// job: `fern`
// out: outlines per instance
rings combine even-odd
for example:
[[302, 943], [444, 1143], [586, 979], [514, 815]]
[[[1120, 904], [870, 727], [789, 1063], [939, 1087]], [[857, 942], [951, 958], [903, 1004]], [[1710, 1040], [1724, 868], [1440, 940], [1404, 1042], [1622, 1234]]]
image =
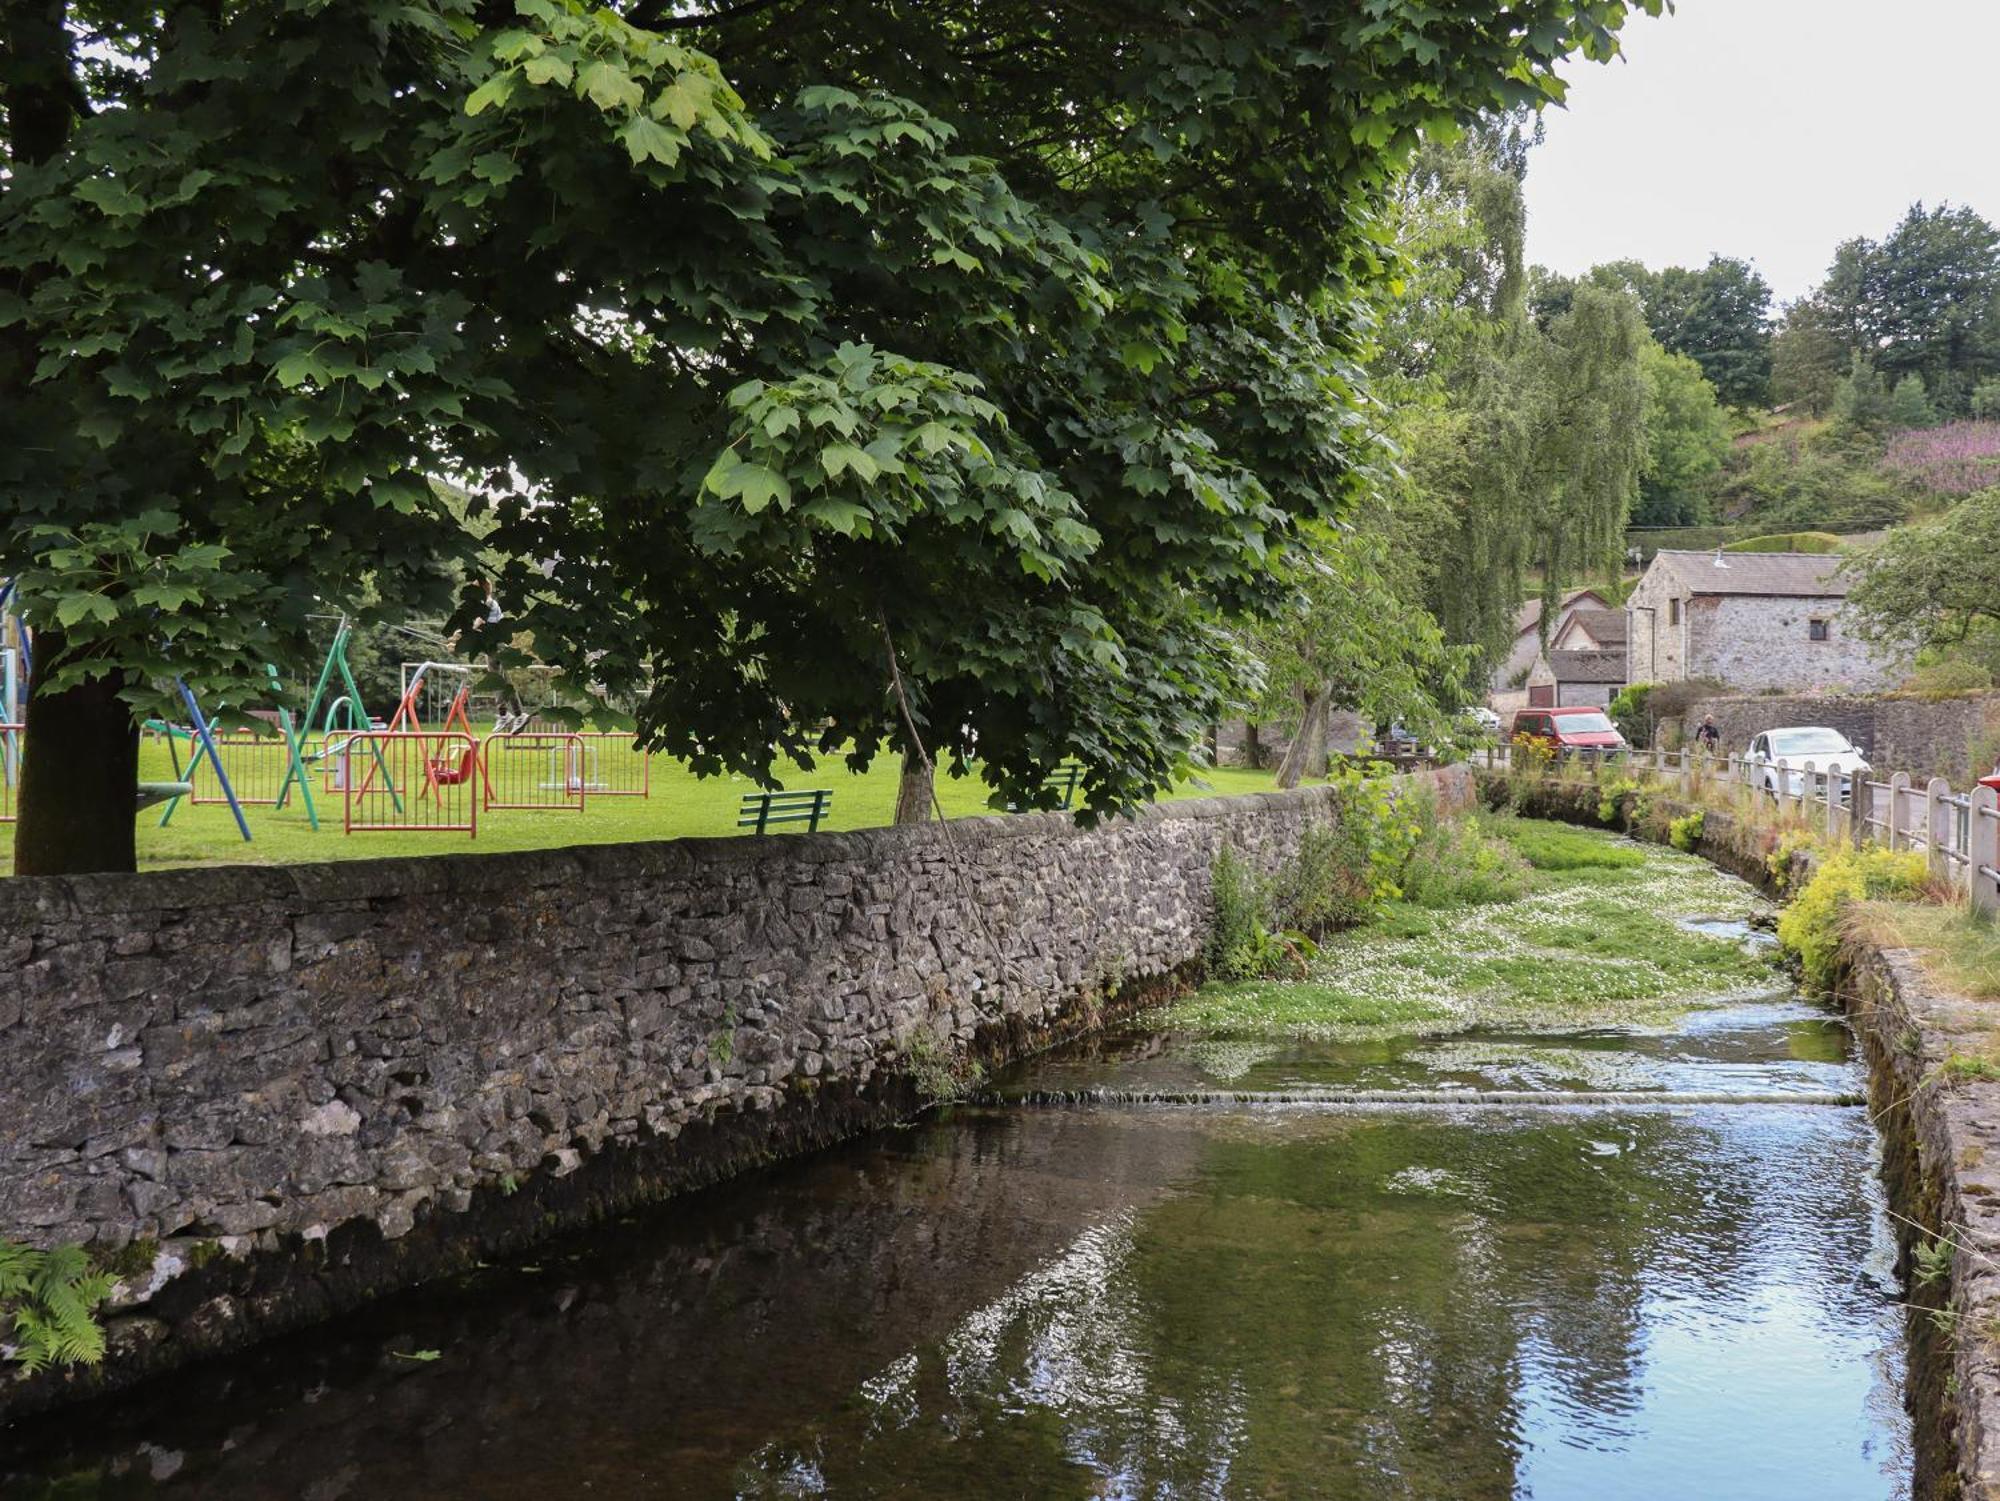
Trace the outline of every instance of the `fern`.
[[11, 1357], [31, 1372], [55, 1365], [98, 1365], [105, 1353], [104, 1333], [93, 1314], [109, 1295], [116, 1280], [108, 1273], [94, 1269], [82, 1248], [71, 1244], [43, 1251], [0, 1238], [0, 1319], [11, 1321], [14, 1347]]

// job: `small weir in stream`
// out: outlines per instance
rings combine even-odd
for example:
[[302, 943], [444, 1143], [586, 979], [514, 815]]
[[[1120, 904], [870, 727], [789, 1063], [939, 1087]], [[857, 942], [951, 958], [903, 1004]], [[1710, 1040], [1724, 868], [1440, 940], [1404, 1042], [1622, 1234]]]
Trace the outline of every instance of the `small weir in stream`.
[[1694, 1013], [1678, 1029], [1273, 1044], [1127, 1032], [1019, 1068], [979, 1102], [690, 1198], [455, 1285], [423, 1288], [319, 1332], [187, 1371], [130, 1398], [30, 1422], [0, 1437], [0, 1497], [258, 1498], [883, 1497], [1673, 1498], [1849, 1501], [1909, 1494], [1901, 1293], [1861, 1079], [1840, 1021], [1798, 1000], [1771, 998]]

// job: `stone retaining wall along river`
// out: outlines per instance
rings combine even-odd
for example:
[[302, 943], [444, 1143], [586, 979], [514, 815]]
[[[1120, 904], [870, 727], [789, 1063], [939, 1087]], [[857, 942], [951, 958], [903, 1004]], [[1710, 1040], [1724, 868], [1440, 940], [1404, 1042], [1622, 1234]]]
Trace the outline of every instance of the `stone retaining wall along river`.
[[[1184, 983], [1200, 965], [1213, 857], [1225, 841], [1268, 870], [1292, 851], [1307, 821], [1330, 815], [1331, 793], [1322, 789], [1170, 804], [1089, 832], [1052, 813], [915, 828], [327, 864], [0, 881], [0, 1236], [43, 1246], [81, 1242], [122, 1271], [110, 1358], [98, 1376], [0, 1380], [0, 1416], [258, 1337], [579, 1223], [907, 1114], [962, 1056], [1000, 1060], [1094, 1025], [1109, 1010]], [[1431, 775], [1448, 801], [1470, 794], [1464, 769]]]

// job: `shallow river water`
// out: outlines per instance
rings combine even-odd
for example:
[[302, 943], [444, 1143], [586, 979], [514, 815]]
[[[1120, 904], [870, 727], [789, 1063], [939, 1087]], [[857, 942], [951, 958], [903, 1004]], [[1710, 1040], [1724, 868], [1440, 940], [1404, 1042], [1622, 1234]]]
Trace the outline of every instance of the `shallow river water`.
[[[428, 1287], [313, 1335], [183, 1373], [136, 1397], [0, 1433], [0, 1496], [239, 1498], [890, 1497], [1678, 1498], [1846, 1501], [1908, 1494], [1902, 1317], [1873, 1138], [1843, 1028], [1815, 1007], [1776, 999], [1695, 1014], [1680, 1030], [1273, 1046], [1133, 1034], [1036, 1063], [999, 1081], [998, 1097], [686, 1200], [453, 1288]], [[1498, 1104], [1328, 1104], [1335, 1094], [1505, 1090]], [[1216, 1097], [1206, 1104], [1144, 1103], [1147, 1092]], [[1093, 1104], [1030, 1103], [1096, 1090]], [[1295, 1104], [1220, 1095], [1306, 1094]], [[1618, 1103], [1564, 1103], [1578, 1090]]]

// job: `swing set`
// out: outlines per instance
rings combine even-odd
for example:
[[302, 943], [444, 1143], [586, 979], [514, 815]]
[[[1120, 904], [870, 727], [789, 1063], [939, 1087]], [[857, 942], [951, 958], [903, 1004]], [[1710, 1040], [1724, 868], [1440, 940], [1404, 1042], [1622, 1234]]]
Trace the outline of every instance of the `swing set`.
[[[385, 728], [348, 731], [335, 766], [344, 796], [345, 832], [380, 830], [463, 832], [476, 838], [481, 751], [467, 712], [474, 669], [463, 664], [424, 661], [406, 670], [403, 695]], [[421, 717], [422, 695], [433, 674], [458, 679], [438, 727], [426, 728]], [[353, 751], [357, 743], [367, 748], [370, 759], [356, 770]]]

